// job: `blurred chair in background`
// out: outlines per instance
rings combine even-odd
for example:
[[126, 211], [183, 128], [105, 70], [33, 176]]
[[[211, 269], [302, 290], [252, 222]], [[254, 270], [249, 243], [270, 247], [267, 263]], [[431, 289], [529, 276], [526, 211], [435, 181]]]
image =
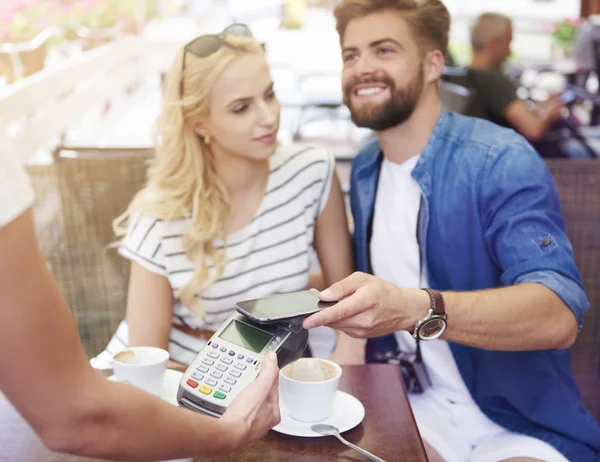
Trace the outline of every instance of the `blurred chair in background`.
[[471, 111], [471, 107], [475, 96], [475, 91], [465, 86], [454, 83], [444, 80], [440, 80], [439, 89], [439, 94], [440, 100], [444, 109], [462, 114], [467, 114]]
[[584, 405], [588, 408], [599, 422], [600, 420], [600, 340], [600, 242], [598, 235], [600, 228], [600, 161], [587, 159], [551, 159], [546, 162], [553, 175], [561, 201], [561, 208], [565, 220], [567, 234], [573, 247], [576, 262], [591, 306], [584, 320], [584, 325], [571, 351], [573, 369], [581, 390]]
[[148, 150], [122, 152], [106, 151], [58, 151], [53, 164], [28, 166], [36, 194], [36, 202], [33, 209], [41, 247], [52, 272], [60, 287], [75, 318], [84, 347], [89, 356], [94, 356], [103, 350], [125, 313], [128, 284], [129, 262], [119, 256], [114, 246], [117, 240], [112, 229], [112, 221], [124, 211], [134, 196], [145, 185], [147, 165], [153, 154]]
[[29, 42], [9, 43], [0, 44], [0, 76], [3, 76], [7, 85], [18, 79], [29, 76], [43, 69], [46, 59], [48, 43], [54, 37], [62, 36], [62, 30], [57, 27], [49, 27], [41, 32]]

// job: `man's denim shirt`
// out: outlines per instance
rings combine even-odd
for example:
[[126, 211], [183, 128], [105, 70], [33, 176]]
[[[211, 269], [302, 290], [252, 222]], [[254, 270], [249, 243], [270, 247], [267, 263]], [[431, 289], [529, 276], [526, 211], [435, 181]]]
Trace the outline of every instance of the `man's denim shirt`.
[[[573, 312], [580, 327], [589, 305], [564, 227], [558, 196], [552, 177], [544, 162], [529, 144], [516, 133], [484, 121], [442, 111], [431, 137], [412, 174], [423, 193], [418, 233], [429, 286], [439, 290], [470, 291], [522, 283], [540, 283], [556, 293]], [[600, 426], [580, 402], [580, 394], [571, 369], [569, 350], [509, 352], [486, 350], [450, 343], [451, 349], [461, 374], [472, 396], [487, 416], [505, 428], [543, 440], [554, 446], [571, 461], [597, 460], [596, 454], [600, 449]], [[370, 272], [369, 247], [370, 231], [382, 154], [379, 143], [375, 140], [363, 147], [353, 162], [351, 181], [351, 206], [355, 224], [354, 245], [358, 271]]]

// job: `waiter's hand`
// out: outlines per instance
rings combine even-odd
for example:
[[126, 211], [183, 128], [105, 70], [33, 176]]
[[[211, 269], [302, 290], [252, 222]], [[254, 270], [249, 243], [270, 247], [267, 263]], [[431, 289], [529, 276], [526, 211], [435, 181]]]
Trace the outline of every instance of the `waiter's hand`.
[[277, 357], [274, 352], [269, 352], [265, 357], [262, 363], [260, 372], [256, 380], [245, 388], [233, 401], [221, 418], [230, 422], [231, 427], [236, 438], [238, 448], [246, 445], [266, 435], [269, 430], [280, 422], [280, 417], [278, 387], [279, 370], [277, 364]]
[[324, 309], [305, 319], [302, 326], [308, 329], [324, 325], [340, 330], [353, 337], [365, 338], [382, 336], [400, 330], [412, 331], [416, 322], [427, 314], [429, 307], [429, 298], [426, 292], [419, 289], [408, 289], [398, 287], [380, 278], [363, 273], [357, 272], [320, 293], [319, 296], [322, 301], [337, 302], [334, 306]]

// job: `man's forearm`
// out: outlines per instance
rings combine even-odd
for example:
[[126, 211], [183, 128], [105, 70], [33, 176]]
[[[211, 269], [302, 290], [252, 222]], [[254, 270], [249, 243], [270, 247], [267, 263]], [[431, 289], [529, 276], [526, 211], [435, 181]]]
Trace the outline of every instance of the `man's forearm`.
[[512, 351], [517, 350], [533, 350], [563, 348], [569, 348], [574, 341], [578, 330], [576, 318], [572, 312], [556, 294], [541, 284], [527, 283], [501, 288], [469, 292], [443, 292], [448, 318], [447, 329], [441, 338], [446, 340], [483, 349]]

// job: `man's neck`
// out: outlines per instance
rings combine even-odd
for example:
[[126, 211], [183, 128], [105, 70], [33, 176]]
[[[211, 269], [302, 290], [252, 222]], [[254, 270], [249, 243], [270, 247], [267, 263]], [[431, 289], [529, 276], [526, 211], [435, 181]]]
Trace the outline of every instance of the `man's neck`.
[[430, 88], [422, 97], [410, 118], [405, 122], [389, 129], [377, 133], [380, 144], [385, 157], [391, 162], [399, 164], [415, 156], [420, 155], [425, 148], [432, 134], [440, 114], [441, 108], [441, 104], [434, 88]]
[[478, 53], [474, 53], [471, 62], [469, 66], [470, 69], [484, 69], [482, 70], [494, 69], [495, 67], [491, 60], [487, 54], [487, 53], [480, 52]]

